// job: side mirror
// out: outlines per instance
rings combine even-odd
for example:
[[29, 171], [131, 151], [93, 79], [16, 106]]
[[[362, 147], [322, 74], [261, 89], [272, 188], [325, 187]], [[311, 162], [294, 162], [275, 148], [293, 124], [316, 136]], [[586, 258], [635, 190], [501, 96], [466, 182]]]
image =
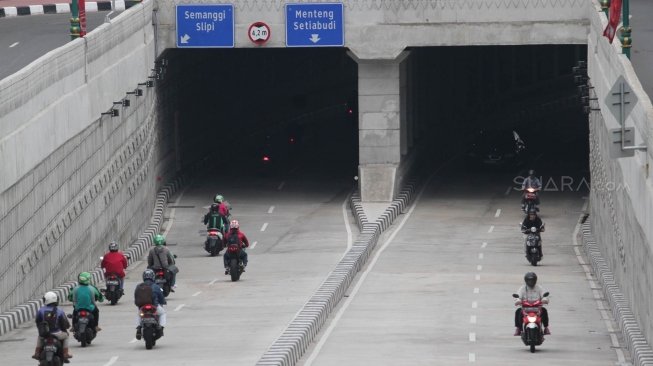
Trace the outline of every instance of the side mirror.
[[548, 297], [549, 296], [549, 292], [545, 292], [543, 295], [543, 297]]
[[517, 294], [512, 294], [512, 297], [515, 298], [519, 298], [519, 295]]

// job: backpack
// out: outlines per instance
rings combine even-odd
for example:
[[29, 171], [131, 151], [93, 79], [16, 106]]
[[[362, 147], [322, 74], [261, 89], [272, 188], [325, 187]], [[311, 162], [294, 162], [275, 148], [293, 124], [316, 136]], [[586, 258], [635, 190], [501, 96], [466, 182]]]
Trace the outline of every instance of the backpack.
[[222, 221], [220, 215], [216, 213], [212, 214], [211, 215], [208, 222], [208, 227], [211, 228], [217, 228], [217, 229], [221, 228], [221, 225]]
[[153, 292], [151, 286], [145, 283], [141, 283], [136, 286], [135, 295], [135, 305], [139, 307], [149, 304], [153, 304]]
[[228, 240], [228, 244], [235, 244], [239, 245], [240, 243], [239, 236], [237, 234], [233, 234], [229, 236]]
[[52, 310], [45, 311], [43, 315], [43, 319], [37, 326], [38, 332], [40, 337], [46, 338], [50, 335], [51, 329], [57, 329], [58, 314], [57, 309], [53, 308]]

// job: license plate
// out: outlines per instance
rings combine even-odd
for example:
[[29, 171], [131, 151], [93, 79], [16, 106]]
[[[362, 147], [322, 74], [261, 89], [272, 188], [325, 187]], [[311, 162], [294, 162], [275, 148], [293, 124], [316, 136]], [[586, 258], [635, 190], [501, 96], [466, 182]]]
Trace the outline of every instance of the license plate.
[[56, 351], [56, 346], [52, 345], [48, 345], [44, 347], [45, 351], [57, 352]]
[[155, 283], [156, 282], [158, 284], [162, 284], [166, 282], [166, 280], [164, 279], [156, 279]]
[[142, 323], [145, 324], [157, 324], [157, 320], [155, 318], [151, 318], [147, 317], [149, 318], [142, 318]]
[[80, 318], [79, 321], [81, 323], [87, 323], [90, 321], [86, 318]]
[[112, 285], [116, 286], [120, 284], [119, 283], [118, 281], [108, 281], [106, 282], [107, 286], [112, 286]]

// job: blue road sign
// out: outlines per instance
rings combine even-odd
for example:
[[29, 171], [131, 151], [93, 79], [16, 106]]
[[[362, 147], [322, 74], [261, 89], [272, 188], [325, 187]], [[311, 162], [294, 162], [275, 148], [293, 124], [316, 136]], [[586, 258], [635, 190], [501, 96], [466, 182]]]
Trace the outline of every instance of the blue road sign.
[[234, 9], [232, 4], [209, 4], [205, 5], [176, 5], [176, 27], [177, 31], [176, 40], [176, 44], [178, 48], [189, 48], [234, 47]]
[[344, 46], [343, 3], [293, 3], [291, 4], [286, 4], [286, 43], [287, 47], [325, 47]]

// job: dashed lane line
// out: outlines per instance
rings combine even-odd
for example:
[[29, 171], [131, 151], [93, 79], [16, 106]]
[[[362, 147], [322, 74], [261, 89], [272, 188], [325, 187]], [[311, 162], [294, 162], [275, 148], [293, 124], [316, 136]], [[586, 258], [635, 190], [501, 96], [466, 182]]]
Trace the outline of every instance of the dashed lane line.
[[19, 43], [20, 42], [16, 42], [12, 44], [8, 47], [11, 48], [12, 48], [18, 45]]
[[216, 279], [215, 279], [210, 282], [209, 281], [209, 285], [213, 285], [214, 283], [218, 281], [217, 277]]
[[475, 315], [471, 315], [470, 318], [470, 323], [472, 324], [476, 324], [477, 320], [477, 317]]
[[275, 206], [271, 206], [268, 210], [267, 212], [268, 214], [272, 214], [275, 208]]
[[268, 225], [267, 221], [266, 223], [263, 224], [260, 230], [261, 232], [265, 231]]
[[473, 300], [471, 307], [473, 308], [477, 308], [478, 306], [478, 302], [474, 301]]
[[472, 342], [476, 342], [476, 333], [472, 332], [470, 332], [469, 335], [469, 341]]
[[199, 291], [195, 293], [191, 296], [194, 297], [195, 297], [201, 294], [202, 292], [203, 291]]
[[480, 281], [481, 277], [481, 276], [480, 274], [476, 274], [475, 276], [475, 280], [478, 281]]
[[482, 271], [482, 267], [483, 269], [482, 265], [477, 265], [477, 271]]
[[480, 292], [480, 288], [476, 287], [475, 289], [474, 287], [473, 293], [475, 294], [479, 294]]
[[469, 362], [474, 362], [476, 361], [476, 357], [475, 353], [470, 353], [469, 352], [468, 357]]
[[252, 249], [257, 245], [257, 241], [254, 241], [250, 247], [250, 249]]
[[278, 187], [277, 189], [280, 190], [282, 190], [285, 185], [285, 181], [282, 181]]
[[118, 359], [118, 356], [114, 356], [103, 366], [110, 366], [114, 364]]
[[174, 312], [176, 312], [182, 309], [185, 305], [186, 304], [181, 304], [177, 306], [174, 310]]
[[496, 213], [495, 213], [494, 217], [497, 218], [501, 215], [501, 211], [502, 211], [501, 209], [497, 209]]
[[488, 233], [492, 233], [494, 229], [494, 225], [493, 225], [491, 226], [490, 226], [489, 230], [488, 228]]
[[136, 342], [139, 341], [135, 338], [133, 338], [129, 343], [131, 344]]
[[484, 257], [484, 253], [479, 253], [478, 256], [479, 260], [482, 260]]
[[487, 242], [483, 242], [481, 246], [482, 250], [483, 249], [487, 247]]

